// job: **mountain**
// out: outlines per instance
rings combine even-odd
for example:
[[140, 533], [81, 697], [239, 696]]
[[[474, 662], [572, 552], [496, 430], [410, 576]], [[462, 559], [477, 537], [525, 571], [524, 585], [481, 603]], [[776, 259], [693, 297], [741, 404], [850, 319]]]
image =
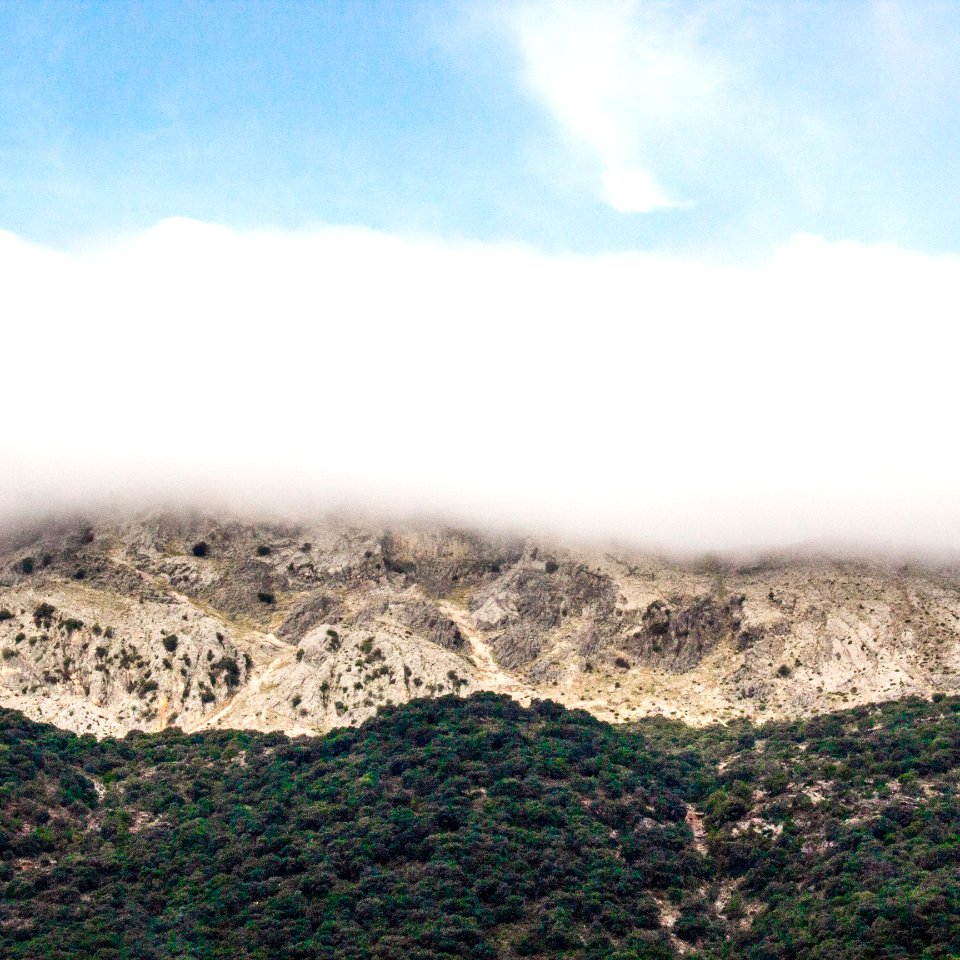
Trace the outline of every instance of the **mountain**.
[[698, 730], [659, 717], [613, 726], [546, 700], [523, 707], [506, 696], [484, 693], [419, 700], [381, 709], [375, 719], [316, 738], [240, 731], [133, 733], [121, 740], [74, 735], [0, 709], [0, 956], [57, 960], [268, 960], [323, 957], [329, 960], [511, 960], [523, 957], [575, 960], [719, 959], [946, 960], [960, 954], [960, 698], [915, 699], [756, 727], [745, 720]]
[[0, 539], [0, 704], [79, 733], [122, 734], [130, 730], [241, 728], [315, 734], [371, 718], [380, 705], [483, 690], [507, 694], [524, 704], [545, 697], [604, 719], [623, 722], [654, 713], [702, 725], [739, 718], [791, 718], [907, 696], [960, 692], [960, 572], [957, 568], [814, 556], [768, 556], [741, 563], [715, 556], [687, 562], [622, 550], [588, 548], [430, 525], [390, 525], [329, 519], [308, 525], [184, 513], [96, 521], [60, 520], [7, 529]]

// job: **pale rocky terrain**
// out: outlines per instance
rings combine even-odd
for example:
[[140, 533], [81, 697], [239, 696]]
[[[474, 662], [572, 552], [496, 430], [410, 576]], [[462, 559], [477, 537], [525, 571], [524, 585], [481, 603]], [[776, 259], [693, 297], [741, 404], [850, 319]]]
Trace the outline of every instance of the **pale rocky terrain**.
[[58, 521], [6, 530], [0, 538], [0, 704], [78, 732], [105, 735], [177, 725], [189, 731], [218, 726], [311, 733], [360, 722], [382, 705], [420, 697], [493, 689], [519, 699], [550, 698], [616, 722], [656, 713], [701, 724], [744, 716], [760, 719], [807, 714], [913, 694], [960, 691], [960, 569], [847, 559], [769, 557], [741, 563], [715, 558], [684, 562], [611, 550], [585, 549], [438, 527], [394, 527], [329, 520], [309, 525], [194, 516], [143, 516], [123, 521]]

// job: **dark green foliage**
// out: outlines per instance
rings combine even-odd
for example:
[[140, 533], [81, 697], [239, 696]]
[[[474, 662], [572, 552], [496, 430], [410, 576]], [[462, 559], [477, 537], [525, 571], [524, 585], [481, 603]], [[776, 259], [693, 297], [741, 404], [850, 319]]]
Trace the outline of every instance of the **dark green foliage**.
[[448, 697], [383, 709], [375, 720], [316, 739], [233, 731], [134, 733], [120, 741], [80, 738], [0, 710], [0, 957], [128, 958], [427, 960], [444, 957], [594, 960], [687, 957], [768, 960], [783, 958], [920, 958], [944, 960], [960, 951], [960, 820], [956, 782], [960, 763], [960, 700], [908, 701], [758, 729], [744, 723], [698, 731], [661, 719], [616, 728], [546, 701], [527, 708], [490, 693], [463, 699]]
[[209, 547], [207, 543], [203, 541], [201, 541], [194, 544], [192, 548], [192, 555], [198, 558], [203, 558], [207, 556], [209, 552]]
[[162, 644], [166, 651], [172, 653], [176, 651], [179, 642], [176, 634], [170, 634], [163, 637]]
[[6, 608], [2, 608], [0, 611], [0, 622], [6, 621], [14, 619], [14, 615], [10, 610]]
[[50, 628], [56, 608], [49, 603], [43, 602], [35, 607], [33, 615], [34, 624], [38, 627]]
[[264, 557], [270, 555], [272, 551], [270, 546], [262, 544], [257, 546], [256, 553], [258, 557]]
[[904, 957], [945, 958], [960, 952], [960, 809], [956, 789], [960, 767], [960, 699], [933, 703], [910, 699], [878, 707], [864, 707], [799, 723], [773, 725], [758, 732], [764, 746], [735, 754], [720, 778], [726, 795], [717, 812], [729, 825], [717, 828], [708, 841], [716, 867], [737, 876], [744, 897], [766, 906], [749, 928], [735, 933], [733, 940], [744, 957]]
[[240, 668], [237, 660], [233, 657], [225, 655], [212, 664], [209, 672], [213, 683], [222, 676], [227, 686], [233, 688], [239, 685], [241, 677]]

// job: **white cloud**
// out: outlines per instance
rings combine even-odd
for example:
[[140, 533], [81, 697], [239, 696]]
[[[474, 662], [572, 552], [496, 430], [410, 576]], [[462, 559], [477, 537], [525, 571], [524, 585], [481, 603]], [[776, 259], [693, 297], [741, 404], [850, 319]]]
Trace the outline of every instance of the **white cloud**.
[[519, 247], [444, 243], [337, 226], [302, 233], [238, 232], [175, 219], [143, 233], [70, 254], [43, 249], [0, 233], [0, 314], [4, 319], [2, 373], [6, 402], [0, 466], [0, 512], [102, 497], [184, 494], [319, 508], [344, 499], [399, 509], [428, 508], [464, 517], [699, 548], [839, 537], [869, 542], [943, 546], [960, 544], [960, 449], [956, 444], [955, 360], [960, 346], [954, 308], [960, 260], [801, 237], [755, 268], [735, 268], [652, 255], [550, 256]]
[[627, 0], [538, 0], [507, 7], [506, 22], [522, 58], [526, 84], [570, 136], [590, 149], [600, 165], [600, 184], [607, 202], [621, 212], [647, 212], [661, 208], [689, 205], [659, 182], [671, 169], [654, 169], [655, 161], [668, 157], [680, 162], [679, 145], [695, 154], [697, 138], [708, 138], [726, 110], [732, 71], [700, 41], [699, 18], [691, 12], [681, 16], [673, 3]]
[[648, 213], [658, 209], [672, 207], [681, 205], [669, 197], [648, 171], [640, 168], [610, 167], [606, 170], [603, 181], [607, 200], [614, 209], [621, 213]]

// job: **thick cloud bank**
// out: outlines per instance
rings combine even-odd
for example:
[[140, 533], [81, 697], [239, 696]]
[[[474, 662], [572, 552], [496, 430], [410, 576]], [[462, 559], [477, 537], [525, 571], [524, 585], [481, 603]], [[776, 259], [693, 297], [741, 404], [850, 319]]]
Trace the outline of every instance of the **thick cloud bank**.
[[67, 253], [34, 246], [0, 233], [0, 305], [5, 327], [2, 368], [5, 391], [0, 513], [54, 506], [204, 497], [274, 509], [322, 509], [336, 503], [433, 513], [692, 549], [782, 545], [829, 539], [880, 547], [954, 550], [960, 543], [957, 362], [960, 259], [800, 237], [755, 267], [720, 266], [640, 253], [582, 257], [548, 256], [525, 248], [434, 242], [335, 226], [302, 233], [238, 232], [192, 221], [168, 220], [145, 232]]

